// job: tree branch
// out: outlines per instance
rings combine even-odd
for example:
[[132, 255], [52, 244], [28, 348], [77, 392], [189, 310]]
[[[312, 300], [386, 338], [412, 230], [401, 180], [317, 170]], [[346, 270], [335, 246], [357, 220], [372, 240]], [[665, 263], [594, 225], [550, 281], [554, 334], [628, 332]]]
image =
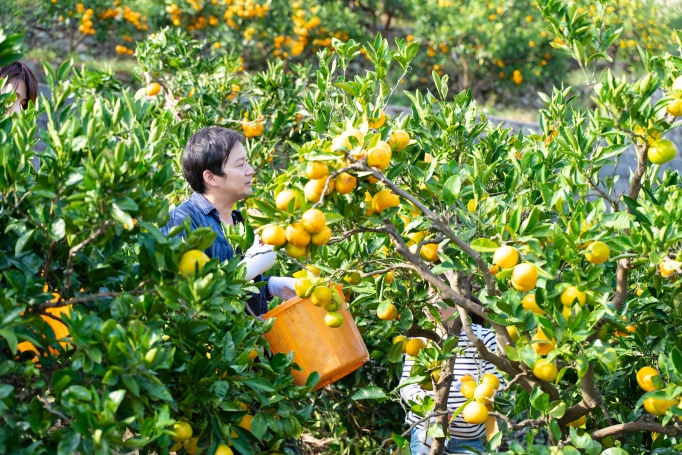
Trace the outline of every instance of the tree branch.
[[495, 412], [489, 412], [488, 415], [503, 420], [506, 424], [510, 431], [517, 431], [528, 427], [533, 429], [548, 425], [546, 421], [542, 419], [528, 419], [515, 424], [508, 417], [503, 414]]
[[592, 439], [599, 440], [609, 436], [623, 433], [640, 432], [653, 432], [665, 434], [669, 436], [676, 437], [682, 434], [682, 428], [679, 423], [665, 426], [655, 422], [648, 422], [640, 420], [638, 421], [618, 424], [594, 431], [591, 435]]
[[105, 232], [107, 227], [114, 222], [108, 221], [102, 224], [97, 230], [93, 232], [83, 241], [70, 249], [67, 264], [65, 271], [65, 283], [60, 294], [65, 295], [69, 290], [71, 286], [70, 280], [73, 269], [73, 260], [76, 256], [78, 252], [94, 241]]

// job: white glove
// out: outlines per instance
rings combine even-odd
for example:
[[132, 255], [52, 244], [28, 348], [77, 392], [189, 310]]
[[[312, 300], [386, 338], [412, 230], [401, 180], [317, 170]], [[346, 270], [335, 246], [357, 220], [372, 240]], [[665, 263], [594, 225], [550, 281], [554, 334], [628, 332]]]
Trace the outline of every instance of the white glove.
[[271, 295], [274, 295], [280, 297], [285, 300], [288, 300], [296, 297], [296, 293], [294, 287], [296, 279], [292, 278], [282, 277], [270, 277], [268, 281], [268, 289]]
[[277, 257], [276, 253], [272, 251], [273, 246], [269, 245], [261, 244], [260, 238], [256, 235], [254, 243], [244, 254], [244, 258], [240, 263], [246, 263], [247, 271], [245, 279], [250, 281], [273, 266]]

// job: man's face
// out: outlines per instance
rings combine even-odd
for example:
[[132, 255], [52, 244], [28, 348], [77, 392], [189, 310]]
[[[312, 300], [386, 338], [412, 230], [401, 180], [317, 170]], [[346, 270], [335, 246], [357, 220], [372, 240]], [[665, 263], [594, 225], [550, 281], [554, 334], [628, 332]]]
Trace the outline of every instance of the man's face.
[[16, 112], [17, 113], [21, 111], [22, 107], [26, 105], [28, 100], [27, 95], [27, 88], [25, 82], [22, 80], [15, 79], [7, 82], [3, 88], [1, 92], [6, 93], [13, 89], [16, 94], [16, 99], [11, 107], [7, 112], [8, 115], [11, 115]]
[[241, 143], [237, 143], [231, 151], [228, 159], [224, 164], [222, 170], [225, 176], [215, 176], [211, 174], [211, 179], [206, 179], [211, 191], [219, 195], [224, 195], [239, 200], [245, 199], [253, 193], [252, 186], [252, 178], [254, 171], [248, 162], [247, 155], [245, 150]]

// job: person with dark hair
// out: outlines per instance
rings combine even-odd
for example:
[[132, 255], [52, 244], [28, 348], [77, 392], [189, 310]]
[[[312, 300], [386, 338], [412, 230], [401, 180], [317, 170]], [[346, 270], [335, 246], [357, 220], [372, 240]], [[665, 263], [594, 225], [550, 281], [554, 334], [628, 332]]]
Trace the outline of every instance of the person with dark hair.
[[[494, 365], [480, 358], [477, 350], [462, 329], [457, 346], [463, 350], [462, 354], [457, 356], [453, 369], [453, 379], [448, 398], [448, 409], [456, 409], [468, 401], [461, 393], [462, 384], [461, 379], [469, 375], [478, 383], [484, 375], [493, 374], [499, 379], [500, 383], [504, 382], [500, 373], [496, 371]], [[483, 454], [485, 450], [481, 438], [489, 431], [496, 432], [496, 421], [491, 417], [485, 425], [478, 425], [466, 423], [460, 414], [449, 423], [449, 437], [443, 453], [448, 455]], [[432, 438], [427, 435], [429, 422], [422, 422], [411, 431], [410, 438], [411, 455], [428, 455], [431, 451]], [[483, 326], [484, 320], [477, 315], [468, 314], [472, 321], [472, 329], [476, 336], [483, 341], [487, 348], [493, 352], [498, 350], [495, 333]], [[405, 403], [422, 401], [427, 395], [433, 397], [433, 392], [424, 390], [419, 384], [411, 384], [401, 389], [400, 394]], [[414, 364], [414, 358], [406, 356], [401, 380], [407, 379]], [[459, 310], [450, 306], [440, 311], [442, 320], [446, 320]], [[406, 414], [406, 424], [411, 425], [421, 419], [411, 411]], [[469, 299], [480, 304], [480, 300], [473, 295]]]
[[[199, 227], [210, 227], [218, 234], [214, 242], [205, 252], [210, 258], [216, 257], [222, 262], [232, 258], [235, 254], [222, 229], [222, 224], [233, 225], [243, 222], [241, 212], [232, 209], [239, 201], [248, 198], [252, 193], [253, 169], [248, 162], [247, 154], [241, 143], [243, 137], [238, 132], [220, 127], [207, 127], [198, 131], [187, 141], [182, 159], [183, 173], [194, 194], [170, 213], [170, 222], [161, 230], [167, 234], [173, 226], [181, 225], [188, 216], [193, 230]], [[244, 254], [247, 271], [246, 280], [267, 281], [267, 285], [262, 287], [260, 293], [249, 300], [249, 307], [257, 317], [268, 311], [268, 300], [276, 295], [286, 300], [295, 297], [294, 284], [296, 279], [283, 277], [270, 277], [263, 279], [260, 275], [274, 264], [276, 256], [269, 246], [262, 245], [257, 237], [256, 242]]]
[[23, 61], [18, 61], [0, 68], [0, 80], [6, 78], [7, 82], [2, 89], [3, 93], [8, 92], [11, 88], [15, 92], [17, 96], [14, 103], [7, 113], [10, 115], [28, 107], [28, 102], [31, 101], [35, 103], [38, 95], [38, 83], [34, 73]]

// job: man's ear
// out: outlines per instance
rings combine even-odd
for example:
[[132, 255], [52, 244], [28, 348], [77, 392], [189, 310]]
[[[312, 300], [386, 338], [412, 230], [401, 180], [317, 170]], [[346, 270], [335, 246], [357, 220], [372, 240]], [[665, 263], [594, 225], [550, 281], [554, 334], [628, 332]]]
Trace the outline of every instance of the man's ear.
[[208, 188], [214, 187], [217, 186], [216, 176], [210, 171], [209, 170], [205, 170], [202, 175], [205, 183]]

